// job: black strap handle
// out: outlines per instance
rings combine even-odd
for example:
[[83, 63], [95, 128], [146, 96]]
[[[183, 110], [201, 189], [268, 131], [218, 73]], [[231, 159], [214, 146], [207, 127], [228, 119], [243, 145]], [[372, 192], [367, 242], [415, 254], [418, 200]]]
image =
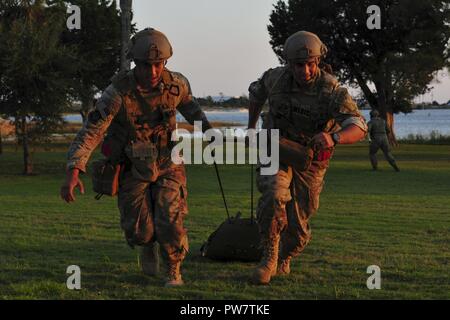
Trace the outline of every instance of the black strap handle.
[[224, 192], [218, 169], [216, 162], [214, 160], [214, 165], [215, 169], [219, 184], [223, 200], [227, 215], [228, 219], [230, 219], [229, 211], [228, 208], [226, 200], [224, 193]]
[[251, 179], [250, 183], [251, 187], [251, 213], [250, 211], [251, 219], [251, 223], [255, 222], [254, 221], [254, 186], [253, 178], [254, 172], [253, 173], [254, 167], [254, 166], [252, 163], [250, 168], [251, 172]]

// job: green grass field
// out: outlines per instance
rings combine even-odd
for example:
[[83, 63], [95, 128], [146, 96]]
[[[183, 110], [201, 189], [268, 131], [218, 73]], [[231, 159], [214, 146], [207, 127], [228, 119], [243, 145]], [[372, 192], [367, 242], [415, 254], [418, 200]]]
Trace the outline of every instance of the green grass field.
[[[199, 248], [209, 235], [225, 217], [225, 213], [213, 167], [204, 165], [188, 165], [189, 214], [186, 221], [190, 239], [191, 250], [183, 266], [184, 287], [173, 289], [163, 288], [164, 277], [150, 278], [141, 274], [138, 264], [138, 251], [129, 249], [124, 240], [119, 225], [119, 216], [115, 198], [103, 197], [99, 202], [94, 199], [89, 176], [83, 177], [87, 192], [77, 197], [77, 202], [67, 205], [59, 197], [59, 188], [64, 178], [65, 155], [67, 146], [53, 146], [47, 150], [37, 150], [34, 156], [36, 176], [22, 176], [22, 153], [7, 145], [0, 159], [0, 299], [423, 299], [450, 299], [450, 146], [405, 145], [393, 150], [402, 172], [395, 173], [379, 154], [380, 172], [371, 172], [367, 155], [368, 147], [364, 143], [351, 146], [339, 146], [327, 175], [318, 213], [311, 220], [313, 238], [303, 254], [293, 262], [291, 277], [274, 278], [269, 286], [262, 287], [251, 285], [247, 279], [255, 265], [251, 263], [220, 263], [200, 257]], [[223, 182], [232, 212], [242, 211], [248, 215], [250, 204], [249, 166], [220, 166]], [[66, 267], [77, 264], [81, 269], [81, 290], [76, 291], [66, 289]], [[367, 275], [366, 270], [369, 265], [378, 265], [381, 269], [381, 290], [369, 290], [366, 286]]]

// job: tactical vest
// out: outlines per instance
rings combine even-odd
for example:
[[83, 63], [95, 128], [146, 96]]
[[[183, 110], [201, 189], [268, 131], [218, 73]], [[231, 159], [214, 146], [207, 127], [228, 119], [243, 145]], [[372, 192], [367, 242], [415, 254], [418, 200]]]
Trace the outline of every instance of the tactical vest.
[[386, 136], [387, 132], [386, 131], [386, 123], [384, 119], [380, 118], [374, 118], [370, 120], [371, 124], [371, 128], [370, 133], [371, 136]]
[[171, 143], [171, 135], [176, 127], [176, 107], [181, 102], [180, 89], [169, 70], [164, 70], [159, 88], [144, 98], [138, 91], [132, 70], [131, 72], [119, 74], [112, 79], [113, 86], [117, 89], [122, 98], [122, 107], [112, 122], [105, 140], [112, 148], [112, 153], [110, 157], [112, 162], [120, 162], [128, 160], [131, 162], [133, 174], [139, 179], [151, 182], [156, 181], [158, 166], [161, 162], [170, 159]]
[[308, 142], [311, 137], [320, 132], [329, 130], [334, 124], [331, 113], [332, 94], [338, 82], [333, 77], [322, 71], [317, 80], [317, 84], [311, 89], [302, 91], [292, 90], [294, 82], [295, 81], [291, 74], [286, 70], [275, 83], [272, 88], [269, 95], [270, 115], [272, 123], [271, 127], [279, 129], [281, 135], [289, 139], [299, 142], [303, 144]]

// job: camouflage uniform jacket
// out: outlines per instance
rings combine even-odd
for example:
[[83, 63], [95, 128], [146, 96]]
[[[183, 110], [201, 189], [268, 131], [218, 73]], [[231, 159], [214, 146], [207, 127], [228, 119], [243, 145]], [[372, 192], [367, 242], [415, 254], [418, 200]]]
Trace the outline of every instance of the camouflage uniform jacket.
[[353, 123], [367, 133], [367, 125], [357, 106], [346, 89], [340, 86], [337, 81], [331, 74], [319, 69], [315, 78], [304, 88], [300, 88], [297, 84], [289, 67], [279, 67], [265, 72], [261, 78], [250, 85], [249, 89], [251, 101], [262, 105], [268, 98], [269, 102], [269, 116], [264, 125], [268, 128], [280, 129], [281, 136], [304, 143], [316, 134], [323, 132], [334, 132]]
[[[96, 105], [95, 110], [90, 113], [83, 127], [79, 132], [69, 148], [68, 156], [67, 169], [77, 168], [82, 172], [86, 172], [86, 164], [92, 152], [102, 140], [108, 129], [108, 138], [112, 139], [112, 160], [117, 160], [125, 154], [129, 157], [133, 156], [129, 146], [138, 144], [147, 145], [151, 143], [157, 147], [166, 146], [170, 138], [171, 132], [175, 129], [176, 121], [175, 117], [176, 111], [180, 112], [187, 121], [192, 124], [195, 120], [202, 121], [204, 131], [210, 127], [209, 122], [192, 94], [188, 80], [181, 74], [164, 69], [162, 79], [157, 88], [147, 92], [137, 87], [133, 70], [118, 74], [112, 78], [112, 84], [107, 87]], [[148, 157], [148, 154], [138, 155], [137, 162], [140, 156]]]

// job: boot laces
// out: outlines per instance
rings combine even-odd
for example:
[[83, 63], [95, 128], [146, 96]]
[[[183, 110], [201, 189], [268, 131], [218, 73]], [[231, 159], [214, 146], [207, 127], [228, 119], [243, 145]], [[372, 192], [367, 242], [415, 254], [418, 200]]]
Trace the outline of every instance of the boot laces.
[[267, 253], [269, 257], [272, 257], [278, 254], [278, 244], [279, 240], [278, 238], [274, 238], [276, 239], [269, 240], [266, 245], [265, 248], [266, 246]]
[[169, 278], [172, 279], [178, 279], [179, 275], [179, 263], [168, 263], [167, 266], [167, 273]]
[[283, 267], [285, 267], [289, 266], [291, 258], [290, 256], [286, 258], [281, 260], [281, 263]]

